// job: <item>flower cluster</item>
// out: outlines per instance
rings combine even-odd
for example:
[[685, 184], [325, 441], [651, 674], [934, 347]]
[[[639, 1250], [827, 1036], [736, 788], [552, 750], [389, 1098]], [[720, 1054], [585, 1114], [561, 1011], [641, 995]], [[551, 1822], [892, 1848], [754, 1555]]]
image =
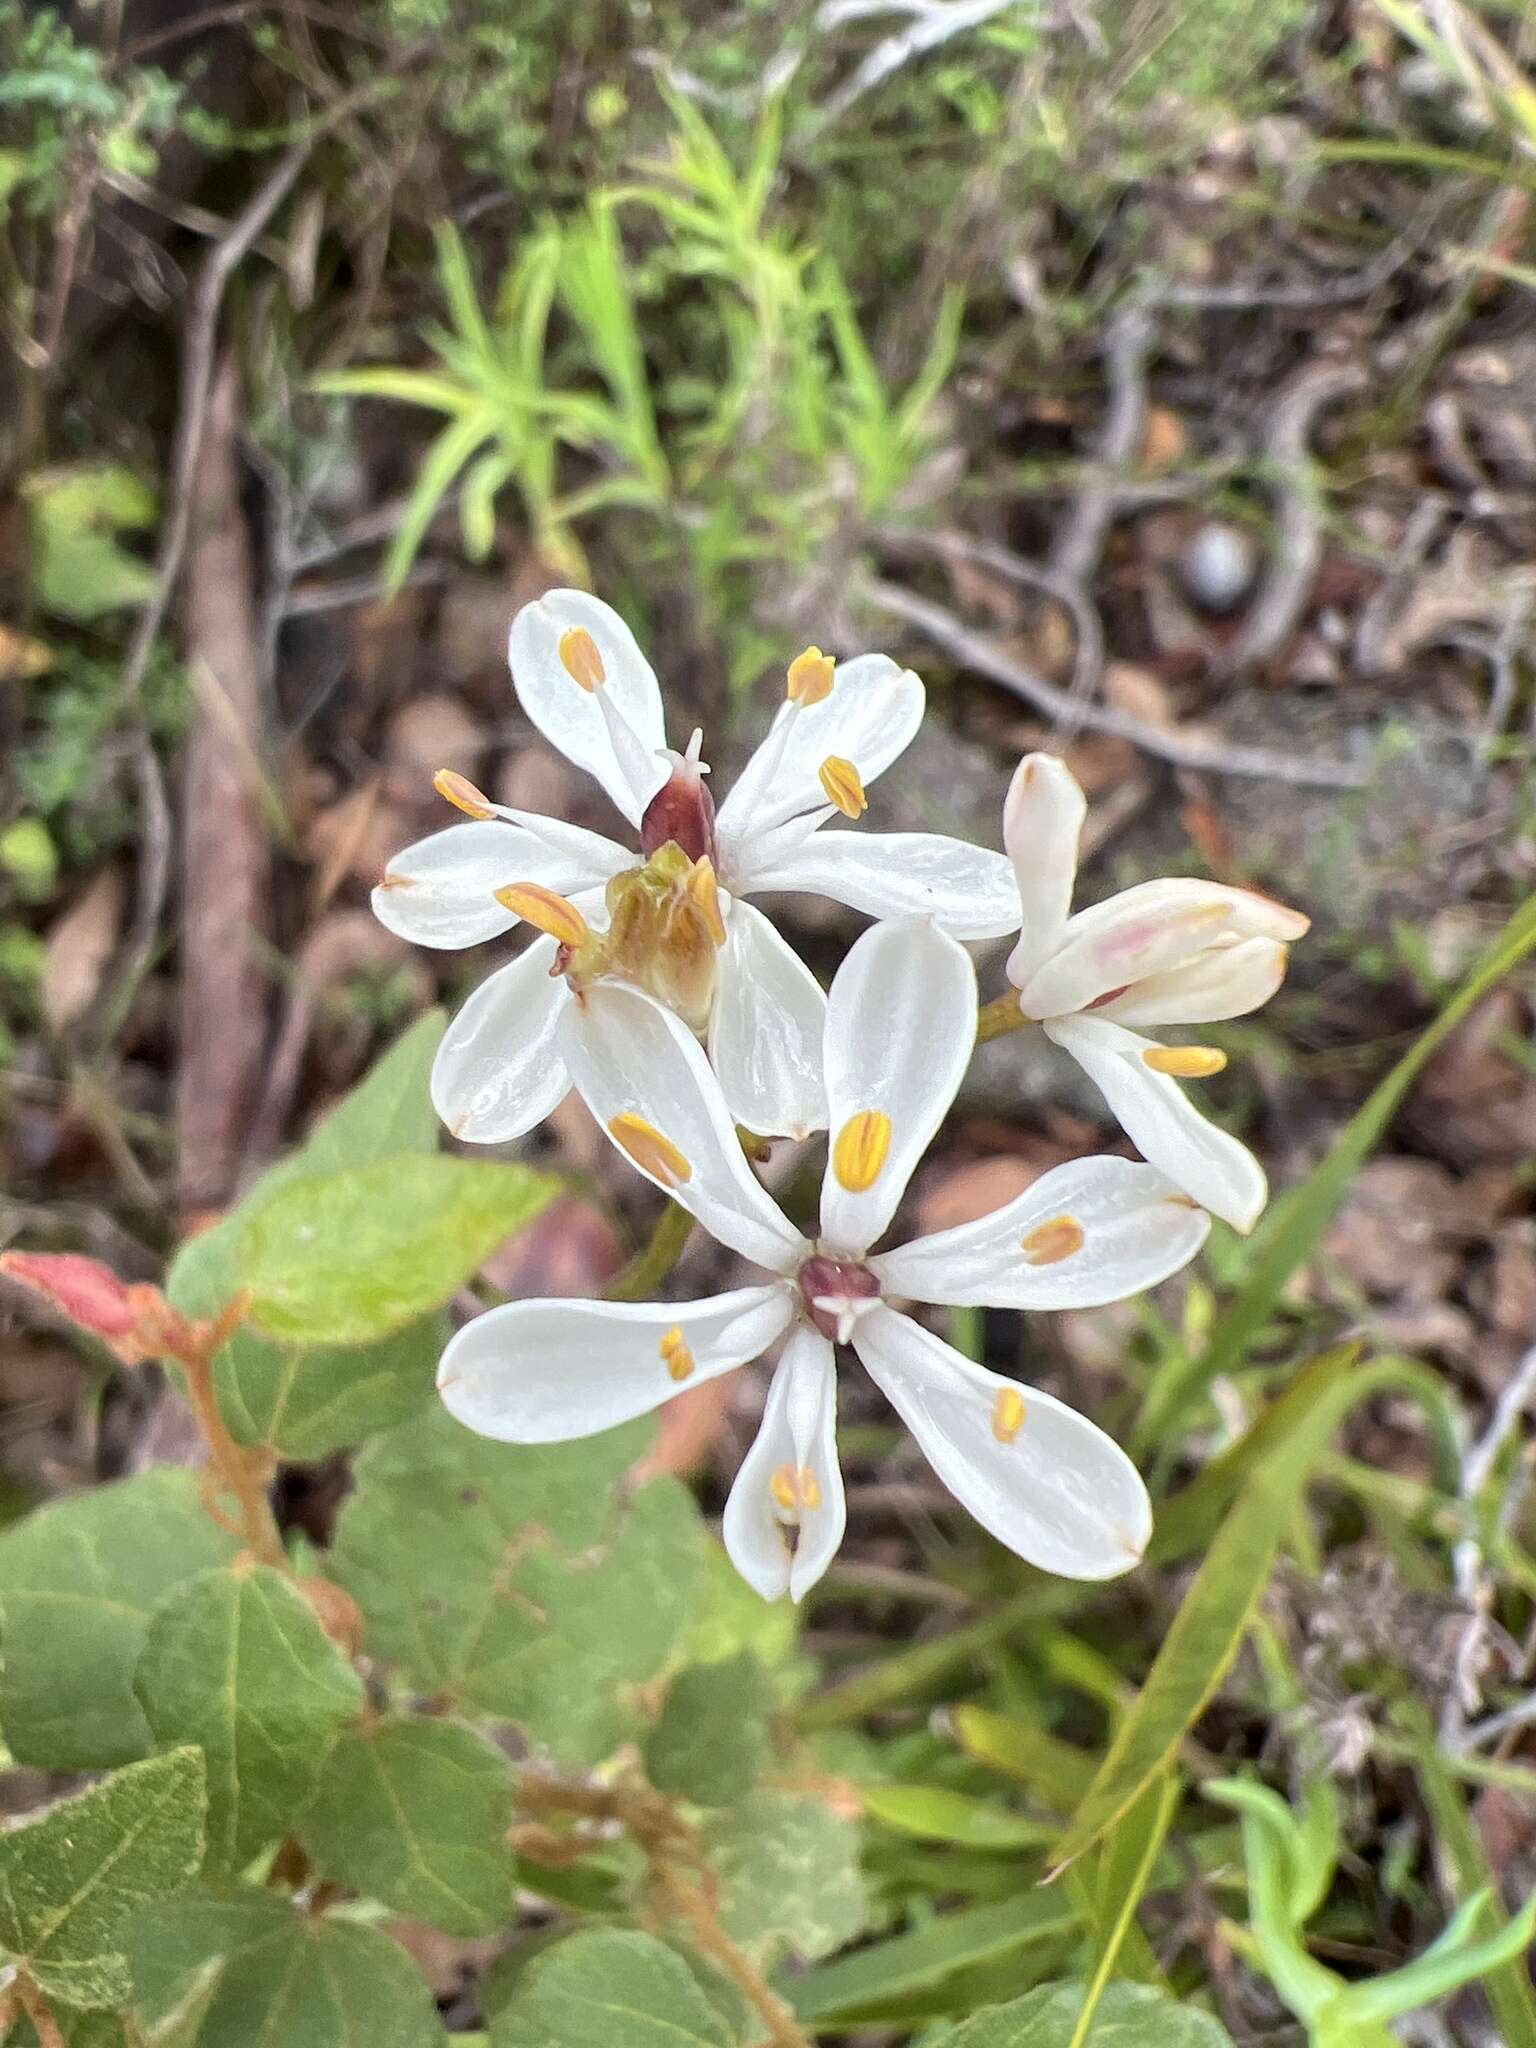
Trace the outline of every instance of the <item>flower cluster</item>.
[[[835, 1440], [837, 1347], [852, 1347], [956, 1498], [1001, 1541], [1040, 1568], [1088, 1580], [1124, 1572], [1146, 1548], [1151, 1507], [1134, 1465], [1103, 1431], [1058, 1399], [977, 1366], [904, 1311], [902, 1303], [1056, 1309], [1108, 1304], [1160, 1282], [1194, 1258], [1215, 1214], [1248, 1230], [1266, 1198], [1262, 1170], [1243, 1146], [1203, 1117], [1177, 1083], [1219, 1070], [1219, 1052], [1144, 1039], [1134, 1027], [1190, 1025], [1247, 1013], [1272, 995], [1306, 919], [1249, 891], [1185, 879], [1146, 883], [1076, 915], [1070, 911], [1085, 798], [1064, 764], [1042, 753], [1021, 762], [1004, 809], [1004, 855], [934, 834], [823, 830], [837, 813], [858, 820], [870, 785], [914, 737], [924, 711], [921, 681], [879, 654], [837, 664], [812, 647], [788, 667], [786, 702], [717, 813], [695, 732], [683, 753], [667, 748], [657, 679], [619, 616], [587, 594], [558, 590], [518, 613], [509, 650], [517, 695], [539, 732], [598, 780], [639, 836], [638, 852], [565, 821], [500, 807], [448, 770], [436, 786], [471, 819], [407, 849], [392, 862], [373, 900], [390, 929], [427, 946], [468, 947], [529, 921], [541, 935], [471, 996], [445, 1037], [433, 1077], [434, 1103], [456, 1136], [486, 1143], [518, 1137], [551, 1112], [572, 1086], [634, 1165], [767, 1279], [701, 1300], [660, 1304], [521, 1300], [487, 1312], [460, 1329], [441, 1360], [439, 1390], [453, 1415], [483, 1435], [529, 1445], [604, 1431], [781, 1344], [760, 1429], [729, 1496], [723, 1531], [733, 1561], [764, 1597], [803, 1596], [837, 1552], [845, 1517]], [[1016, 935], [1007, 966], [1020, 1021], [1037, 1022], [1095, 1081], [1145, 1161], [1090, 1157], [1046, 1173], [1014, 1202], [967, 1225], [880, 1250], [913, 1172], [956, 1096], [977, 1036], [977, 976], [963, 942]], [[824, 992], [748, 896], [767, 890], [821, 892], [874, 918]], [[751, 1170], [738, 1126], [758, 1135], [830, 1134], [815, 1237], [795, 1227]]]

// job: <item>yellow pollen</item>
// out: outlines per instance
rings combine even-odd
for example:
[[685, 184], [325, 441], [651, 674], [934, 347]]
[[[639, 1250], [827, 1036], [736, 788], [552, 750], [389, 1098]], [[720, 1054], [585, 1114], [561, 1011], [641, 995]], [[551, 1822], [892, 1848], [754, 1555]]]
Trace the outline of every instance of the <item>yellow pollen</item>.
[[1021, 1247], [1030, 1266], [1044, 1266], [1059, 1262], [1077, 1253], [1083, 1246], [1085, 1234], [1081, 1224], [1070, 1215], [1061, 1215], [1043, 1223], [1022, 1238]]
[[848, 818], [857, 820], [868, 808], [868, 800], [859, 774], [854, 763], [836, 756], [825, 759], [819, 770], [819, 780], [829, 801]]
[[1221, 1072], [1227, 1065], [1227, 1055], [1216, 1049], [1197, 1046], [1169, 1047], [1153, 1045], [1142, 1054], [1144, 1064], [1153, 1071], [1184, 1079], [1204, 1078]]
[[816, 1474], [809, 1466], [796, 1467], [786, 1464], [775, 1471], [770, 1481], [769, 1489], [775, 1503], [785, 1514], [796, 1516], [802, 1512], [813, 1512], [821, 1506], [822, 1492]]
[[705, 855], [697, 860], [690, 871], [686, 885], [686, 893], [702, 914], [717, 947], [725, 945], [726, 931], [720, 906], [715, 870], [709, 857]]
[[636, 1165], [666, 1186], [674, 1187], [691, 1180], [693, 1169], [686, 1156], [652, 1124], [638, 1115], [626, 1112], [614, 1117], [608, 1124], [609, 1134]]
[[992, 1415], [992, 1429], [995, 1439], [1005, 1445], [1012, 1445], [1021, 1430], [1026, 1414], [1026, 1402], [1018, 1388], [1007, 1386], [999, 1389], [994, 1404]]
[[597, 644], [588, 630], [582, 627], [567, 629], [559, 641], [559, 656], [562, 664], [575, 681], [590, 694], [594, 692], [606, 681], [606, 670]]
[[834, 1143], [832, 1157], [834, 1175], [841, 1186], [850, 1193], [866, 1192], [879, 1176], [888, 1155], [892, 1136], [892, 1121], [885, 1112], [871, 1109], [858, 1112], [845, 1122]]
[[808, 648], [791, 663], [787, 672], [787, 696], [791, 702], [803, 706], [820, 702], [829, 695], [833, 687], [835, 667], [834, 660], [813, 646]]
[[489, 799], [466, 777], [452, 769], [441, 769], [433, 776], [433, 787], [440, 796], [473, 819], [486, 820], [495, 817], [495, 810]]
[[581, 913], [564, 897], [542, 885], [530, 882], [507, 885], [494, 891], [496, 899], [505, 908], [566, 945], [579, 947], [588, 935], [588, 927]]
[[674, 1326], [660, 1339], [659, 1354], [673, 1380], [680, 1383], [690, 1377], [695, 1369], [696, 1361], [685, 1340], [680, 1326]]

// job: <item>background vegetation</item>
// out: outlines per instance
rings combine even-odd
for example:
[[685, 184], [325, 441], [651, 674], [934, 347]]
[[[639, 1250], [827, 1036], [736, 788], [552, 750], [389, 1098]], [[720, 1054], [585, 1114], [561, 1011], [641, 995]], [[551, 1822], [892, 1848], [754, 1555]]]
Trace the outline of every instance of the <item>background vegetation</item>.
[[[94, 1257], [175, 1305], [144, 1344], [146, 1302], [7, 1294], [0, 1332], [0, 1704], [5, 2038], [57, 2048], [485, 2040], [494, 2048], [832, 2043], [990, 2048], [1418, 2041], [1536, 2048], [1529, 1951], [1536, 1880], [1536, 1551], [1527, 1406], [1536, 1378], [1532, 600], [1536, 598], [1536, 97], [1529, 12], [1504, 0], [748, 0], [731, 10], [666, 1], [120, 1], [53, 9], [0, 0], [0, 587], [0, 1238]], [[601, 1293], [657, 1218], [571, 1105], [513, 1158], [442, 1152], [424, 1083], [443, 1013], [491, 962], [407, 953], [364, 907], [384, 858], [441, 821], [429, 777], [451, 765], [512, 801], [609, 824], [522, 722], [504, 676], [509, 614], [552, 582], [578, 580], [625, 612], [662, 673], [675, 737], [699, 722], [727, 779], [803, 645], [899, 652], [930, 684], [924, 738], [876, 790], [872, 822], [998, 838], [1001, 790], [1023, 747], [1061, 747], [1093, 795], [1092, 889], [1182, 868], [1273, 890], [1315, 918], [1282, 1002], [1218, 1034], [1235, 1059], [1215, 1103], [1264, 1155], [1280, 1198], [1251, 1242], [1220, 1231], [1195, 1274], [1126, 1309], [1051, 1319], [956, 1313], [950, 1340], [1086, 1406], [1135, 1451], [1159, 1507], [1150, 1563], [1107, 1589], [1048, 1582], [989, 1545], [928, 1483], [900, 1429], [851, 1375], [843, 1393], [851, 1537], [803, 1616], [764, 1607], [729, 1575], [710, 1529], [762, 1395], [749, 1373], [641, 1430], [537, 1455], [480, 1443], [436, 1411], [430, 1376], [448, 1316], [496, 1293]], [[1110, 1143], [1099, 1101], [1023, 1033], [986, 1050], [912, 1200], [928, 1227], [995, 1207], [1048, 1165]], [[788, 928], [823, 978], [852, 929], [793, 902]], [[767, 1169], [793, 1209], [817, 1163], [785, 1146]], [[675, 1284], [726, 1285], [729, 1263], [694, 1239]], [[264, 1332], [216, 1321], [238, 1287], [256, 1287]]]

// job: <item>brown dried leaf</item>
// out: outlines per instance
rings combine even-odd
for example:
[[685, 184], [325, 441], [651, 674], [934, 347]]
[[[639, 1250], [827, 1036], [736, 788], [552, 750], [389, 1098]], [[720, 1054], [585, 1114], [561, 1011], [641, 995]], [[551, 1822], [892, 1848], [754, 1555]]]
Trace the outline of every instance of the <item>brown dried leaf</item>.
[[100, 869], [81, 896], [51, 924], [47, 935], [41, 993], [44, 1013], [54, 1031], [65, 1032], [91, 1006], [119, 937], [124, 904], [123, 878], [114, 867]]

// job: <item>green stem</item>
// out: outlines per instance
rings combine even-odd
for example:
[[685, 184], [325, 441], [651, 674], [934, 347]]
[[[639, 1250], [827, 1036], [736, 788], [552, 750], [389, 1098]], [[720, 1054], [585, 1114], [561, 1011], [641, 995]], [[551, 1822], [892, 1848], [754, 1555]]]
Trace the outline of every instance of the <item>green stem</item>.
[[676, 1202], [669, 1201], [658, 1219], [650, 1239], [626, 1264], [605, 1291], [604, 1299], [615, 1301], [637, 1301], [652, 1295], [669, 1275], [681, 1255], [693, 1226], [693, 1217]]
[[976, 1044], [980, 1044], [1022, 1028], [1033, 1020], [1025, 1017], [1019, 1009], [1017, 990], [1010, 988], [1002, 994], [981, 1006], [979, 1010]]

